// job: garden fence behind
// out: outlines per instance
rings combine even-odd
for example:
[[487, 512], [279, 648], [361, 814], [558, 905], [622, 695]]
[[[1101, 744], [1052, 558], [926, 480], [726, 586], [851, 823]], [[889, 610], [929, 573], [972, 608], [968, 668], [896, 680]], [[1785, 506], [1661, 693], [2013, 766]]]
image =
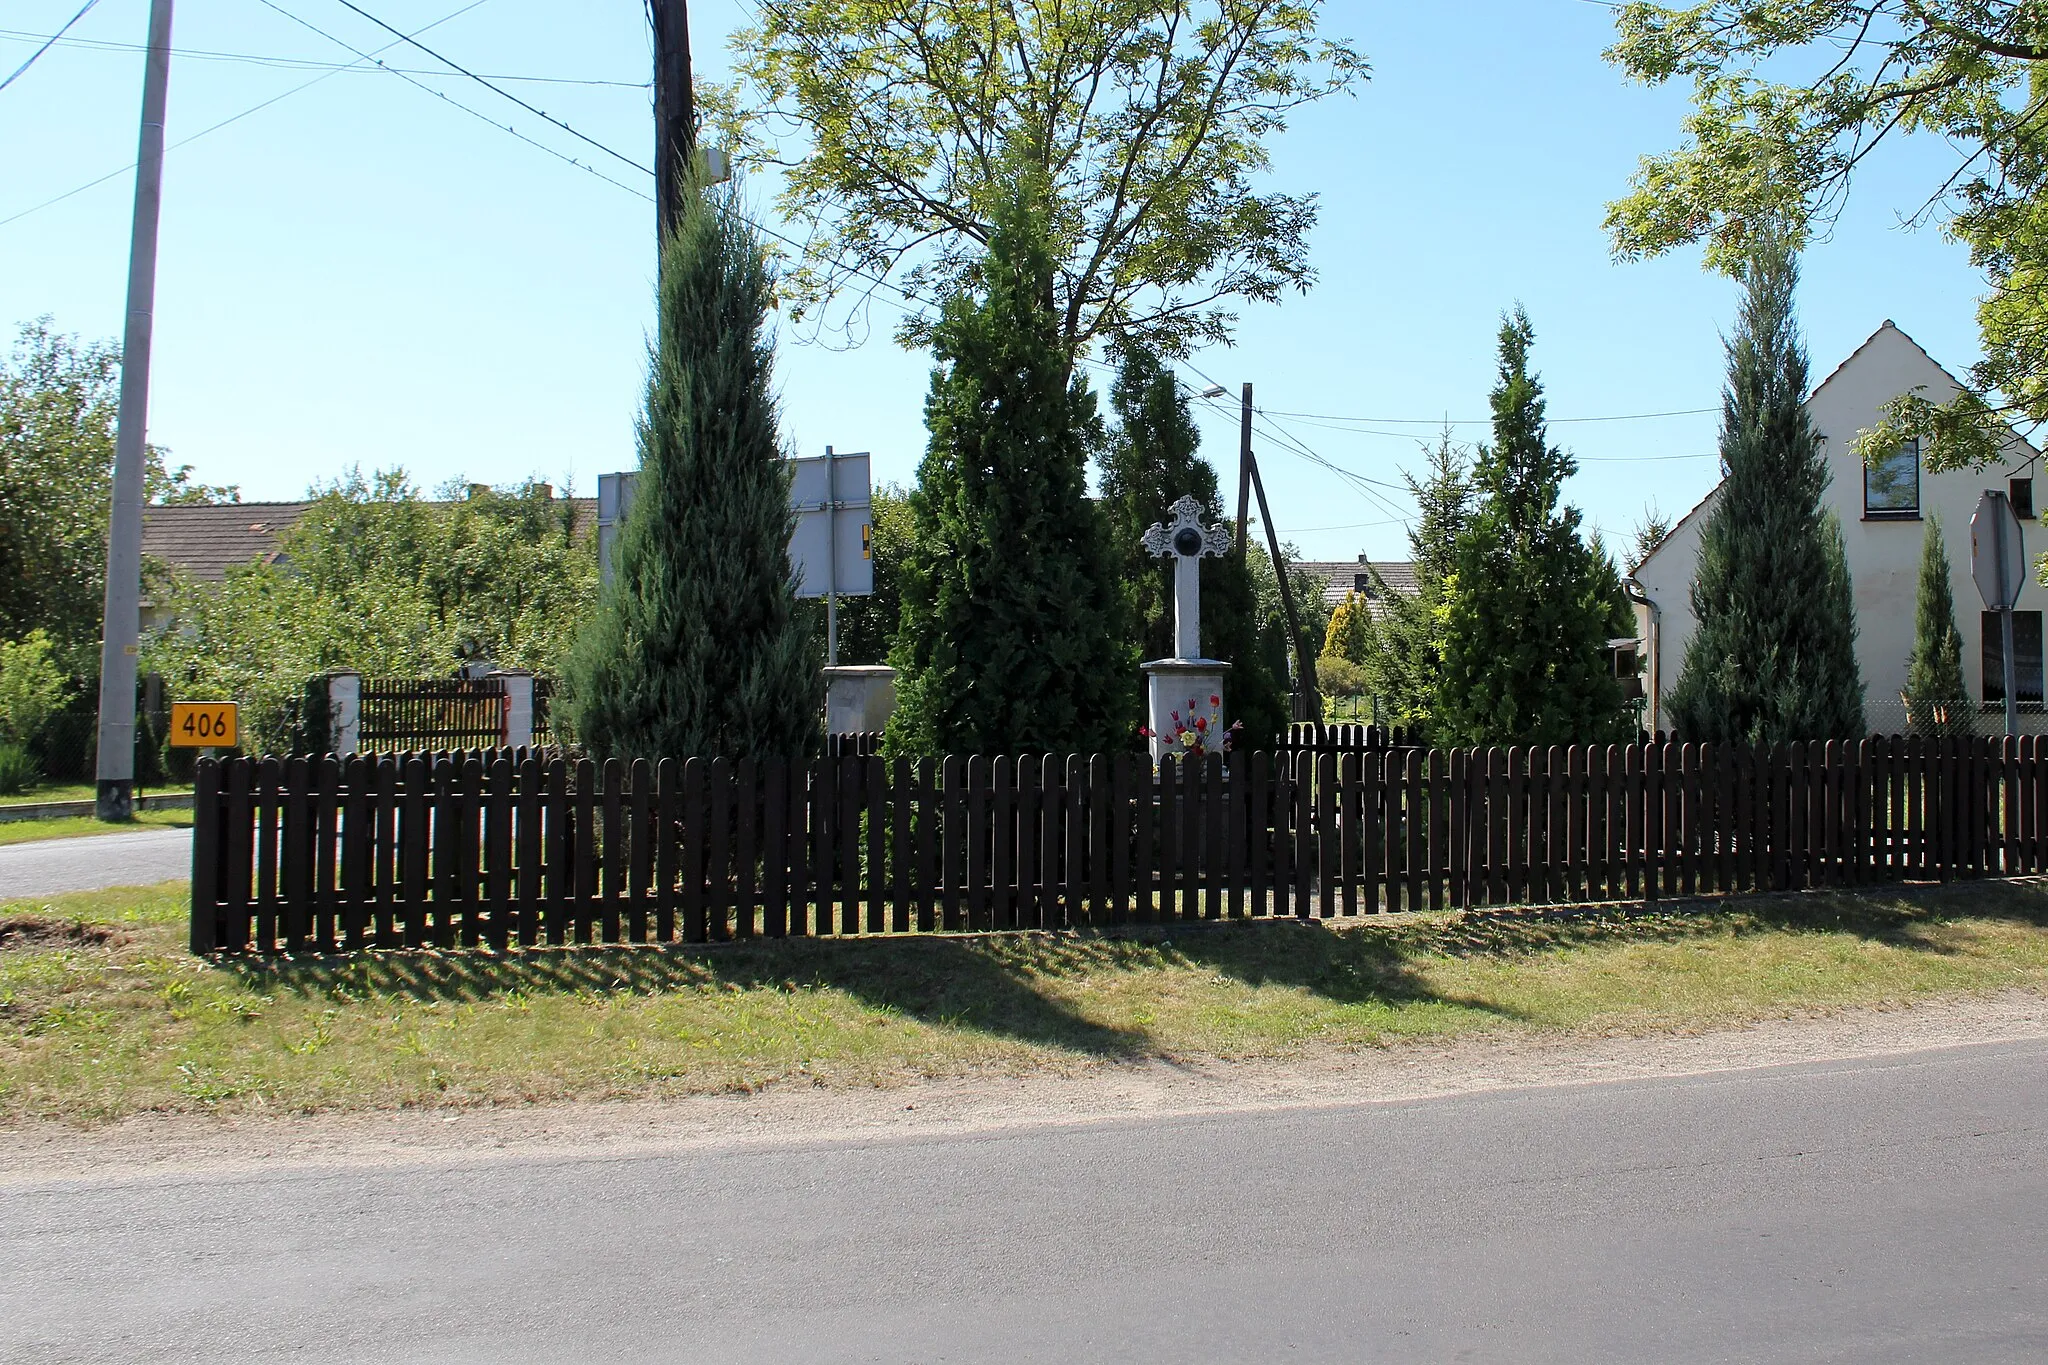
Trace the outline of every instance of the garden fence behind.
[[953, 757], [919, 760], [850, 754], [800, 761], [593, 762], [516, 752], [202, 761], [197, 778], [191, 942], [195, 951], [282, 951], [690, 941], [767, 936], [998, 930], [1270, 916], [1332, 917], [1401, 910], [1650, 901], [1663, 897], [2039, 872], [2047, 858], [2048, 768], [2040, 739], [1905, 738], [1763, 748], [1673, 744], [1371, 753], [1247, 753], [1149, 765], [1142, 757]]

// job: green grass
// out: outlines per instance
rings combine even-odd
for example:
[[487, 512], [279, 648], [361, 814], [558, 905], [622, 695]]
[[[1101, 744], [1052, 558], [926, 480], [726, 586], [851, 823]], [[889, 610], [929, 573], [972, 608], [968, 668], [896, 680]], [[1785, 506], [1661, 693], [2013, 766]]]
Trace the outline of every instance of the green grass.
[[[43, 784], [17, 794], [0, 794], [0, 807], [19, 805], [74, 801], [90, 801], [96, 799], [96, 786], [91, 783]], [[140, 789], [138, 794], [147, 797], [180, 795], [191, 796], [192, 788], [188, 785]]]
[[0, 822], [0, 847], [30, 842], [134, 831], [145, 828], [191, 828], [194, 814], [189, 810], [141, 810], [127, 822], [102, 822], [88, 815]]
[[1759, 899], [1702, 914], [1617, 917], [1423, 916], [1337, 924], [1267, 923], [1066, 935], [1040, 934], [455, 954], [395, 952], [299, 961], [200, 961], [184, 953], [185, 886], [174, 883], [0, 906], [0, 1119], [47, 1117], [91, 1123], [143, 1111], [311, 1111], [673, 1095], [750, 1089], [778, 1083], [872, 1085], [960, 1072], [1062, 1070], [1115, 1060], [1270, 1057], [1493, 1032], [1639, 1032], [1724, 1026], [1770, 1016], [2012, 988], [2048, 989], [2048, 888], [1994, 883], [1891, 895]]

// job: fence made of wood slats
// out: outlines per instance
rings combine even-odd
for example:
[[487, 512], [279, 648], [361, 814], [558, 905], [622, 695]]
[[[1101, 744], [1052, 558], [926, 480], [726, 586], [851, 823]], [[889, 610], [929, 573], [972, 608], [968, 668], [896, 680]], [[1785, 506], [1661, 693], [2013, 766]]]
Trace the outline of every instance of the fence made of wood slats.
[[1228, 756], [1150, 766], [1141, 756], [896, 758], [846, 753], [805, 762], [697, 760], [602, 764], [517, 752], [202, 762], [197, 773], [191, 942], [195, 952], [670, 942], [770, 936], [1001, 930], [1271, 916], [1331, 917], [1407, 910], [1653, 901], [1664, 897], [2040, 872], [2048, 858], [2048, 768], [2038, 739], [1911, 738], [1765, 748], [1675, 744]]

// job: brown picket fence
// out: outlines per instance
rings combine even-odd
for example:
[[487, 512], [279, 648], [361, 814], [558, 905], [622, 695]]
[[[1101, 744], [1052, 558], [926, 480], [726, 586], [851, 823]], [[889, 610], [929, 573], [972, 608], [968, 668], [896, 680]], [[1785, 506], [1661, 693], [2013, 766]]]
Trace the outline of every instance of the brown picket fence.
[[399, 947], [458, 948], [1071, 927], [1268, 916], [1327, 917], [1410, 910], [1656, 901], [1665, 897], [2041, 872], [2047, 859], [2048, 766], [2039, 739], [1906, 738], [1765, 748], [1681, 744], [1234, 755], [1151, 766], [1141, 757], [956, 756], [921, 761], [847, 752], [800, 763], [710, 760], [598, 763], [525, 752], [202, 761], [196, 779], [191, 941], [194, 951], [327, 952]]

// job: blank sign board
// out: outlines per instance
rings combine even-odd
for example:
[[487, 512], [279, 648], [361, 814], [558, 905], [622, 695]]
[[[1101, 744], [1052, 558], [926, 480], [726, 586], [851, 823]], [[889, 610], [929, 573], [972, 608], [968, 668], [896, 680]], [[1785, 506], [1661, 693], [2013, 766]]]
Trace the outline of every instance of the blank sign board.
[[[872, 594], [870, 459], [866, 452], [807, 457], [792, 461], [791, 505], [798, 520], [788, 550], [800, 597]], [[602, 578], [609, 583], [617, 531], [633, 502], [634, 472], [600, 475], [598, 533]]]
[[799, 597], [821, 597], [832, 591], [844, 595], [867, 595], [873, 593], [873, 565], [869, 547], [871, 511], [870, 464], [867, 452], [828, 457], [806, 457], [793, 461], [792, 505], [799, 516], [790, 544], [790, 559], [797, 576]]

